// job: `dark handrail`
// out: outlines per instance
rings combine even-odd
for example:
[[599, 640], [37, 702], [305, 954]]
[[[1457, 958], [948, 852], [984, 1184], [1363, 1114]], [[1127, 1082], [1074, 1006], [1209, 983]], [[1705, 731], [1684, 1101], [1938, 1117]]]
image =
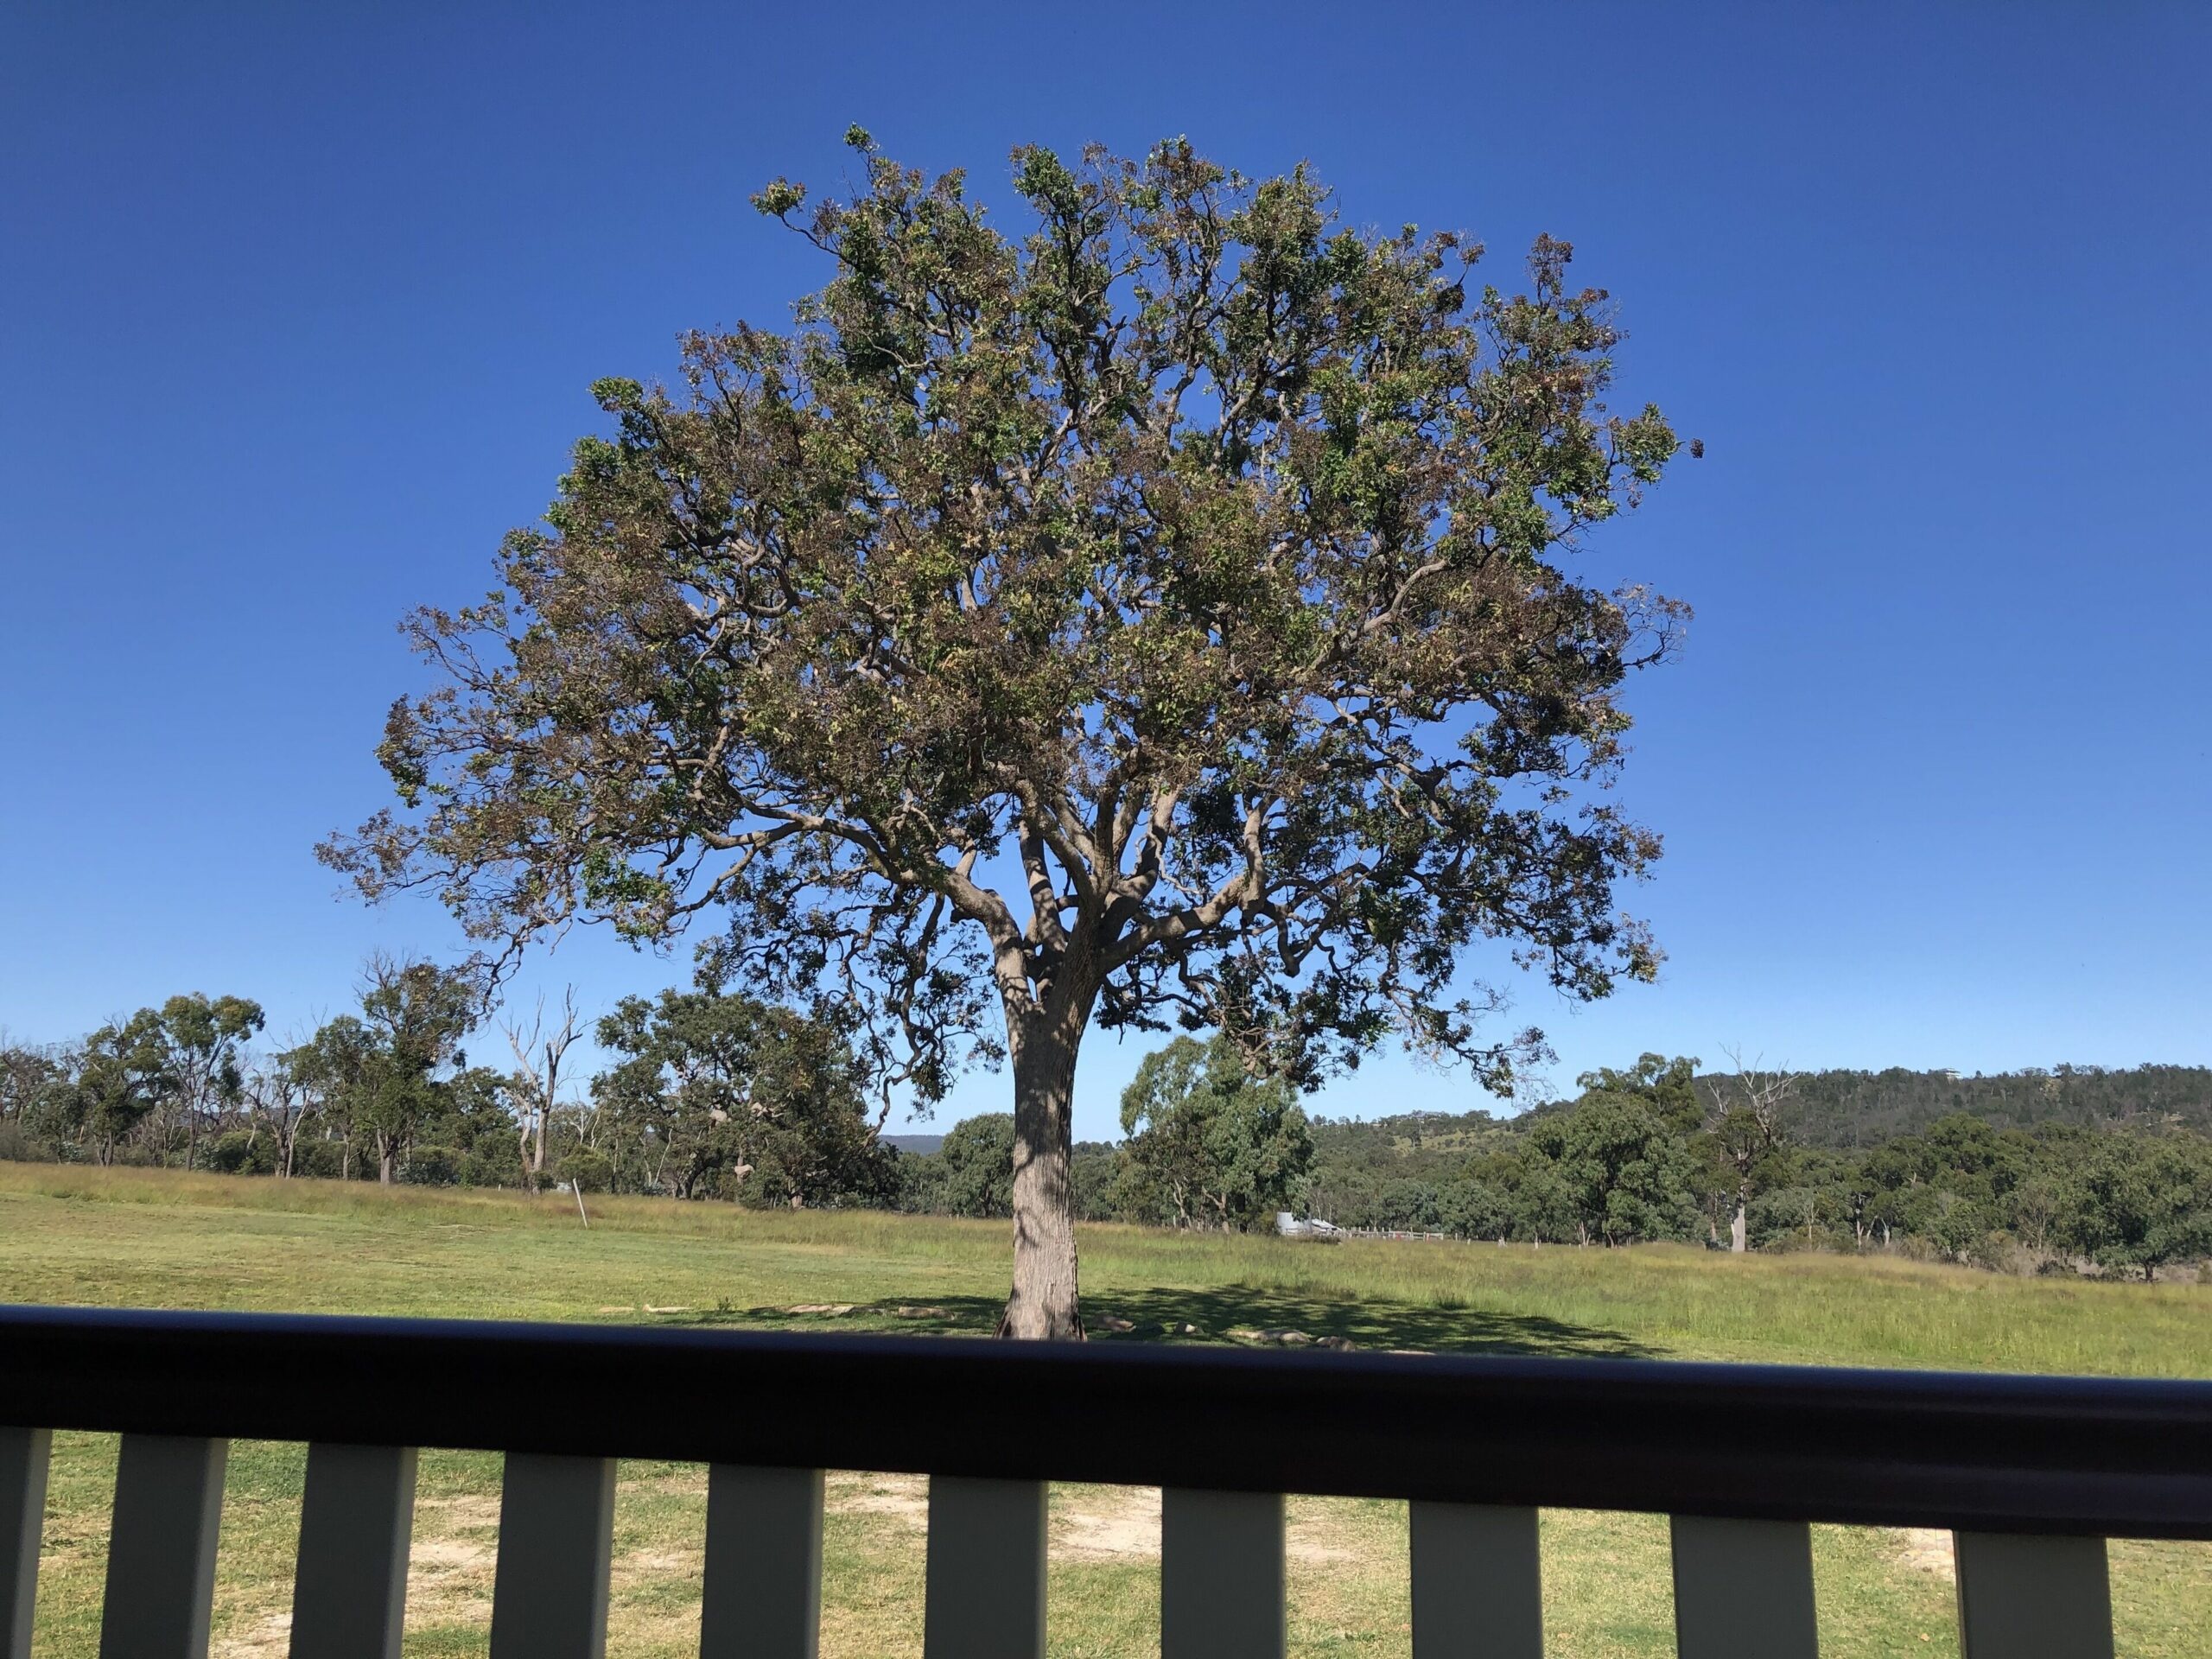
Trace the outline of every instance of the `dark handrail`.
[[2212, 1382], [1581, 1359], [1255, 1351], [1130, 1344], [1057, 1344], [671, 1328], [0, 1306], [0, 1422], [25, 1427], [393, 1445], [1475, 1502], [1991, 1530], [2212, 1538]]

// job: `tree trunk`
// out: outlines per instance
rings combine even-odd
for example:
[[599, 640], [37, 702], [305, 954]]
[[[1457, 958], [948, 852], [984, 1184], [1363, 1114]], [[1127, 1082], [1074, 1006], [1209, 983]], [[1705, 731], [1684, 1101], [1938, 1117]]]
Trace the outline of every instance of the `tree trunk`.
[[1084, 1334], [1079, 1311], [1070, 1169], [1073, 1076], [1084, 1019], [1065, 1014], [1056, 1022], [1048, 1015], [1009, 1021], [1015, 1096], [1012, 1205], [1014, 1237], [1014, 1275], [1000, 1334], [1016, 1338], [1080, 1340]]
[[1740, 1199], [1731, 1224], [1731, 1253], [1745, 1253], [1747, 1249], [1747, 1225], [1745, 1207]]

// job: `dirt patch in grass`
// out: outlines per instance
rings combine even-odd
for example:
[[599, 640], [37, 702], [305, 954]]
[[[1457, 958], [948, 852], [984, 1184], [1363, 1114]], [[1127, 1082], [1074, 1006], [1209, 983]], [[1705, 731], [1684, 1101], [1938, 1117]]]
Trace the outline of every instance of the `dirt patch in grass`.
[[826, 1477], [824, 1503], [826, 1510], [834, 1515], [868, 1515], [890, 1516], [919, 1530], [926, 1530], [928, 1505], [928, 1483], [926, 1476], [836, 1472]]
[[627, 1584], [668, 1579], [698, 1580], [703, 1573], [703, 1551], [664, 1548], [633, 1551], [616, 1559], [612, 1570], [617, 1584]]
[[1953, 1535], [1948, 1530], [1935, 1529], [1906, 1529], [1897, 1531], [1897, 1559], [1903, 1565], [1916, 1571], [1927, 1573], [1947, 1582], [1955, 1582], [1955, 1563]]
[[1058, 1489], [1050, 1541], [1054, 1552], [1072, 1560], [1096, 1560], [1155, 1561], [1160, 1556], [1161, 1500], [1158, 1489], [1109, 1486], [1070, 1486]]
[[410, 1628], [419, 1629], [447, 1624], [487, 1625], [491, 1610], [499, 1505], [496, 1494], [475, 1493], [418, 1498], [415, 1533], [410, 1549], [406, 1618]]
[[496, 1532], [499, 1520], [499, 1496], [496, 1493], [467, 1493], [417, 1497], [416, 1507], [417, 1534], [427, 1530], [434, 1534], [457, 1531], [487, 1529]]
[[1367, 1553], [1357, 1546], [1363, 1541], [1338, 1520], [1327, 1515], [1294, 1515], [1287, 1529], [1285, 1552], [1288, 1560], [1310, 1567], [1361, 1561]]
[[211, 1659], [280, 1659], [289, 1652], [291, 1614], [287, 1611], [268, 1615], [248, 1630], [233, 1630], [223, 1637], [210, 1643]]

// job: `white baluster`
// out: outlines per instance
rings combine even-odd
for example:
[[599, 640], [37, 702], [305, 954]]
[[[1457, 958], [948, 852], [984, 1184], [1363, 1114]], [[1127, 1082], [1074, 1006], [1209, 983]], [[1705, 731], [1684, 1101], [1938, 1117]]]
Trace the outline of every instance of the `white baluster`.
[[1284, 1504], [1281, 1495], [1168, 1489], [1162, 1493], [1161, 1639], [1163, 1659], [1282, 1659], [1285, 1649]]
[[1675, 1516], [1671, 1522], [1677, 1647], [1679, 1659], [1818, 1659], [1809, 1529], [1804, 1522]]
[[1414, 1659], [1541, 1659], [1543, 1643], [1538, 1516], [1535, 1509], [1415, 1501], [1410, 1506], [1412, 1643]]
[[1955, 1535], [1961, 1642], [1964, 1659], [2113, 1659], [2113, 1647], [2106, 1542], [2099, 1538], [1989, 1534], [1961, 1531]]
[[701, 1648], [702, 1659], [815, 1659], [818, 1638], [824, 1476], [818, 1471], [716, 1465], [709, 1471]]
[[1043, 1659], [1045, 1634], [1047, 1495], [1044, 1483], [932, 1477], [930, 1484], [924, 1645], [925, 1659]]
[[50, 1452], [50, 1430], [0, 1427], [0, 1659], [29, 1659]]
[[207, 1650], [217, 1541], [228, 1446], [226, 1440], [125, 1433], [121, 1441], [99, 1640], [99, 1659], [204, 1659]]
[[414, 1449], [316, 1443], [308, 1451], [290, 1637], [291, 1659], [399, 1659], [417, 1462]]
[[490, 1643], [491, 1659], [603, 1659], [606, 1637], [615, 1466], [612, 1459], [511, 1452], [505, 1459]]

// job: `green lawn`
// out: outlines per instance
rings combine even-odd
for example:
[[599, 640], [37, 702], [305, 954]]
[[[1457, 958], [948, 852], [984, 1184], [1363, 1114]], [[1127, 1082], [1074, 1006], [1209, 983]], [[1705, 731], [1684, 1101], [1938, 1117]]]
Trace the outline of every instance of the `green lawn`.
[[[861, 1329], [988, 1331], [1006, 1283], [1007, 1226], [868, 1214], [763, 1213], [645, 1200], [594, 1200], [587, 1231], [569, 1200], [0, 1165], [0, 1268], [7, 1300]], [[1382, 1347], [2187, 1376], [2212, 1372], [2212, 1288], [2011, 1280], [1890, 1259], [1729, 1257], [1688, 1250], [1605, 1251], [1372, 1242], [1332, 1245], [1093, 1227], [1083, 1234], [1086, 1313], [1108, 1340], [1227, 1341], [1247, 1328], [1290, 1328]], [[1402, 1506], [1335, 1499], [1294, 1499], [1290, 1541], [1294, 1653], [1402, 1655], [1408, 1651]], [[1656, 1517], [1554, 1512], [1545, 1516], [1548, 1621], [1554, 1655], [1597, 1659], [1672, 1652], [1665, 1524]], [[1070, 1486], [1055, 1489], [1051, 1640], [1056, 1656], [1156, 1652], [1157, 1500], [1148, 1492]], [[833, 1476], [825, 1567], [824, 1654], [918, 1654], [923, 1484], [903, 1477]], [[684, 1465], [625, 1464], [619, 1497], [612, 1652], [671, 1656], [695, 1651], [704, 1472]], [[1825, 1527], [1815, 1535], [1827, 1655], [1954, 1654], [1945, 1539]], [[409, 1654], [481, 1653], [496, 1528], [496, 1459], [437, 1452], [424, 1458], [410, 1593]], [[235, 1446], [227, 1485], [216, 1629], [219, 1652], [282, 1655], [303, 1449], [258, 1442]], [[54, 1659], [95, 1651], [113, 1440], [74, 1433], [58, 1439], [34, 1652]], [[2121, 1654], [2154, 1659], [2199, 1655], [2212, 1624], [2212, 1549], [2123, 1542], [2112, 1552]]]

